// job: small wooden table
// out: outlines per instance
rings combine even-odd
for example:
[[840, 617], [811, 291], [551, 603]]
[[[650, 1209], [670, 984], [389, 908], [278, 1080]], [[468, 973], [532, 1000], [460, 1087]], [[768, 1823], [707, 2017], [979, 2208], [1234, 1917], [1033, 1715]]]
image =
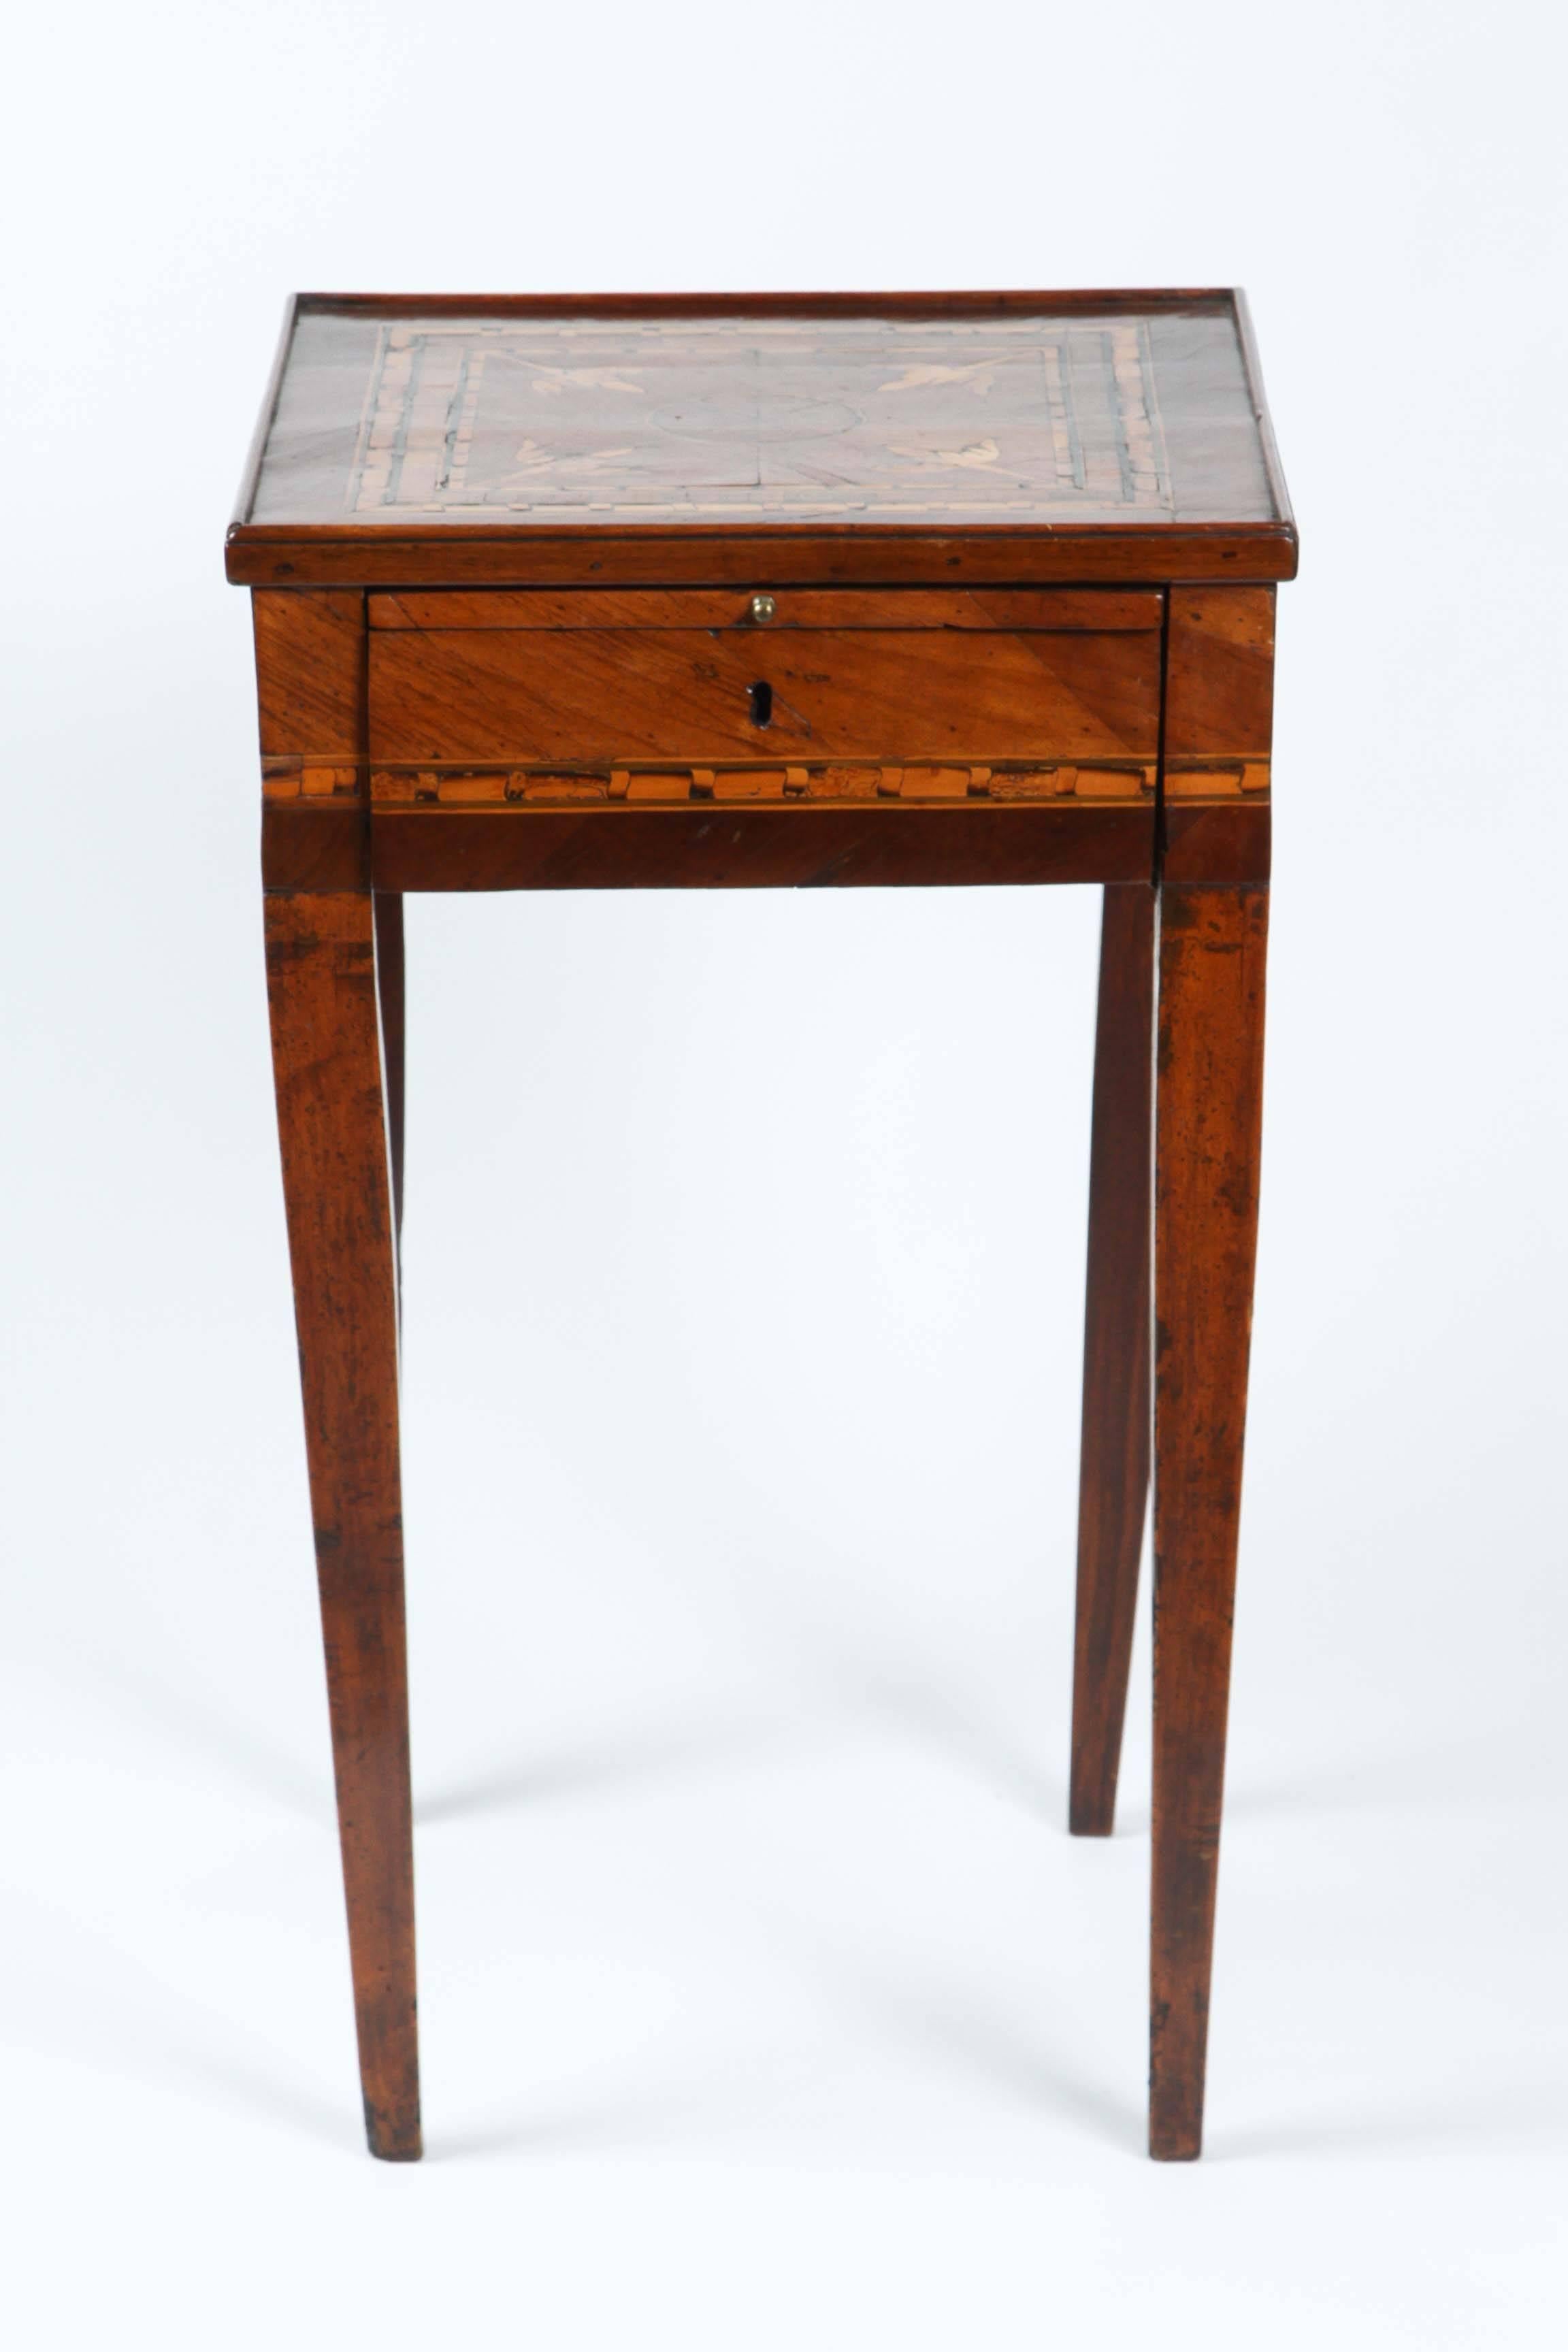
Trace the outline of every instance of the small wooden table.
[[1123, 293], [595, 299], [302, 297], [291, 306], [226, 557], [228, 577], [253, 589], [263, 782], [263, 870], [269, 1000], [363, 2096], [371, 2150], [391, 2159], [420, 2154], [398, 1415], [398, 1249], [403, 1169], [403, 893], [433, 890], [1091, 882], [1105, 886], [1092, 1130], [1070, 1823], [1080, 1835], [1110, 1831], [1152, 1452], [1155, 1597], [1151, 2153], [1172, 2159], [1199, 2153], [1256, 1230], [1268, 871], [1274, 583], [1295, 573], [1297, 547], [1241, 298], [1223, 290]]

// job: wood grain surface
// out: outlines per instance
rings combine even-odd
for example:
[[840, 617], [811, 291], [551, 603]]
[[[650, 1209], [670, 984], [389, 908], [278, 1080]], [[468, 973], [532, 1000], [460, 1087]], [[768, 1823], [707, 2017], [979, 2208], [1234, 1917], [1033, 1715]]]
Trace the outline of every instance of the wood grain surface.
[[1268, 891], [1167, 887], [1161, 892], [1155, 1146], [1153, 1440], [1154, 1700], [1150, 2147], [1155, 2158], [1182, 2160], [1200, 2154], [1258, 1216]]
[[[902, 761], [958, 757], [967, 761], [1157, 755], [1159, 734], [1159, 640], [1152, 632], [810, 630], [769, 633], [615, 629], [376, 631], [369, 641], [369, 740], [376, 763], [492, 761], [623, 764], [661, 759], [700, 764], [789, 758]], [[767, 719], [755, 715], [758, 686], [767, 691]]]
[[1109, 1836], [1113, 1823], [1149, 1481], [1150, 1239], [1152, 1171], [1152, 1155], [1154, 893], [1151, 887], [1107, 887], [1102, 915], [1091, 1131], [1069, 1816], [1072, 1834]]
[[251, 593], [262, 772], [262, 862], [264, 885], [272, 888], [332, 890], [368, 887], [370, 857], [368, 776], [365, 765], [367, 649], [365, 599], [358, 591], [261, 589]]
[[1162, 873], [1171, 883], [1259, 884], [1268, 881], [1271, 863], [1271, 767], [1275, 593], [1270, 587], [1175, 587], [1170, 592], [1165, 698]]
[[365, 598], [356, 591], [319, 590], [301, 592], [261, 589], [252, 593], [252, 614], [262, 756], [303, 759], [330, 765], [336, 761], [354, 761], [363, 741], [366, 649]]
[[268, 894], [264, 896], [268, 988], [277, 1096], [362, 2081], [368, 2142], [375, 2156], [409, 2159], [420, 2154], [410, 1777], [399, 1455], [395, 1242], [382, 1071], [372, 899], [364, 893]]

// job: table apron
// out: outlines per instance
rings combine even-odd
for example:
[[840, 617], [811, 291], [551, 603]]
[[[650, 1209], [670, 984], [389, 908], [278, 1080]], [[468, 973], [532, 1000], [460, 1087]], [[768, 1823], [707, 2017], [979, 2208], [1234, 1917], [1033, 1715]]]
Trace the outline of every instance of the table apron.
[[377, 811], [370, 826], [370, 858], [374, 887], [390, 891], [709, 887], [921, 887], [1151, 881], [1156, 856], [1153, 805], [1065, 806], [1047, 803], [998, 807], [827, 807], [805, 813], [774, 807], [614, 808], [527, 812], [402, 807]]

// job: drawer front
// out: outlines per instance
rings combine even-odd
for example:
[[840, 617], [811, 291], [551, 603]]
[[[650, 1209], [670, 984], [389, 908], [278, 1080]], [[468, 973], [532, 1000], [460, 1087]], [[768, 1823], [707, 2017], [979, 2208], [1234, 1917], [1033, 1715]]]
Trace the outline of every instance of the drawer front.
[[521, 595], [373, 598], [370, 658], [370, 758], [379, 767], [500, 763], [614, 769], [662, 761], [706, 767], [774, 761], [954, 761], [1154, 760], [1160, 728], [1160, 600], [1152, 594], [1106, 595], [1100, 627], [1093, 592], [995, 593], [985, 602], [920, 592], [870, 598], [827, 591], [779, 598], [767, 625], [752, 625], [731, 593], [635, 597], [616, 593], [607, 626], [592, 625], [592, 593], [529, 605]]

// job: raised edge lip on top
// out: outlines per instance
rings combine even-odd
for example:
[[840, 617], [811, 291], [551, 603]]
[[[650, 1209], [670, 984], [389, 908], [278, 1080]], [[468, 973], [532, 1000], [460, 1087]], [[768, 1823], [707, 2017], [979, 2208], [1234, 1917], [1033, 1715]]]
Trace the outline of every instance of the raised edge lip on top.
[[[1289, 553], [1289, 562], [1267, 567], [1269, 579], [1295, 577], [1299, 540], [1263, 387], [1249, 306], [1240, 287], [1192, 288], [702, 292], [664, 293], [415, 294], [308, 290], [290, 294], [226, 540], [226, 550], [263, 546], [410, 548], [445, 543], [506, 542], [521, 547], [595, 533], [594, 545], [606, 549], [621, 539], [646, 544], [663, 539], [773, 542], [853, 534], [859, 541], [956, 540], [1019, 544], [1033, 537], [1048, 545], [1109, 535], [1173, 555], [1183, 541], [1233, 538], [1257, 551], [1271, 544]], [[256, 524], [250, 519], [298, 323], [304, 316], [590, 317], [596, 315], [742, 318], [751, 315], [849, 317], [1056, 315], [1108, 310], [1227, 311], [1234, 324], [1274, 515], [1267, 519], [1113, 524], [961, 522], [939, 524], [754, 520], [705, 524], [431, 523], [405, 527], [334, 522]], [[246, 577], [229, 562], [229, 578]]]

